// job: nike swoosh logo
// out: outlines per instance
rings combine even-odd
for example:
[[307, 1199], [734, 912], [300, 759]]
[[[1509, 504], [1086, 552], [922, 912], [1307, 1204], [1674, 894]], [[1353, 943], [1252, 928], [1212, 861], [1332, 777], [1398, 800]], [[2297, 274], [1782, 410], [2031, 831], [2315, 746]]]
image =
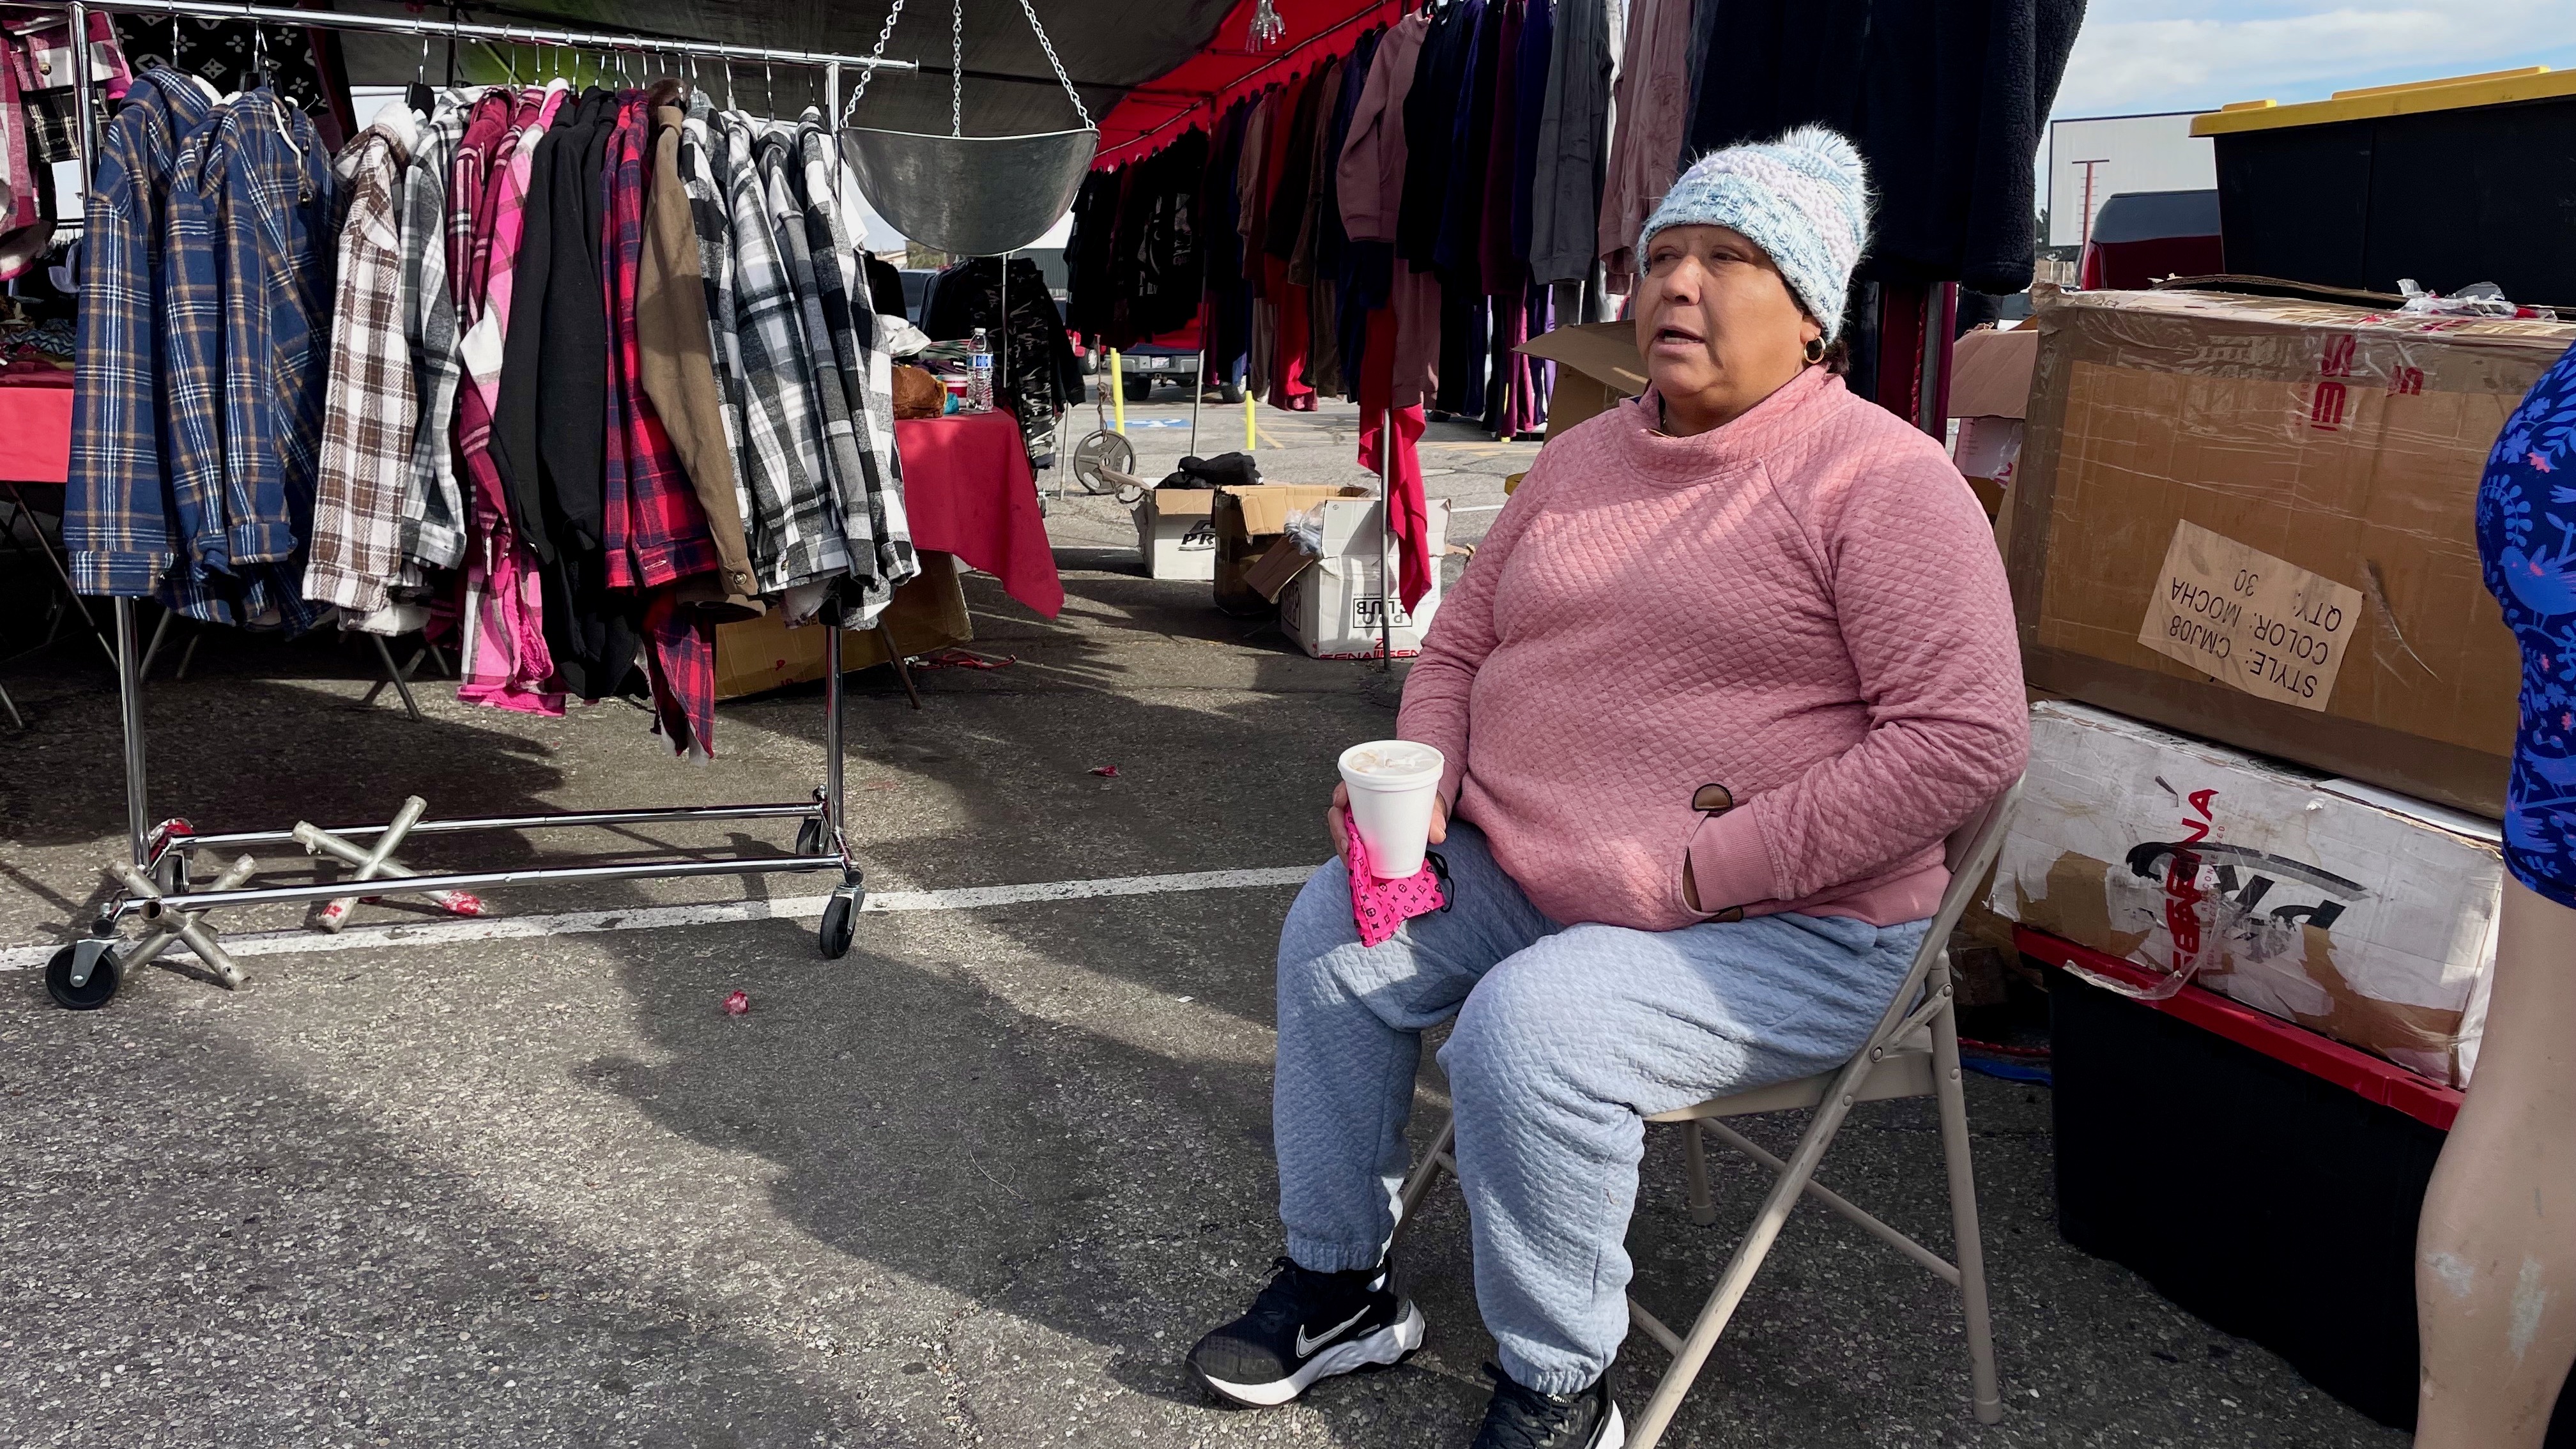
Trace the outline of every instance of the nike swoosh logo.
[[1301, 1325], [1294, 1341], [1294, 1352], [1296, 1357], [1302, 1359], [1310, 1355], [1316, 1350], [1330, 1343], [1365, 1317], [1368, 1310], [1365, 1306], [1347, 1319], [1318, 1336], [1310, 1338]]

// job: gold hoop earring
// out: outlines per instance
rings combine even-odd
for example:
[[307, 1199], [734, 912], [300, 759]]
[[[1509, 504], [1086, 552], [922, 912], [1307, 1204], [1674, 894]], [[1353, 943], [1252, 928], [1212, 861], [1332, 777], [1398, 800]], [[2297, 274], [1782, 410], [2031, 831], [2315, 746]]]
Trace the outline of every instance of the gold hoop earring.
[[1814, 365], [1822, 362], [1826, 349], [1826, 345], [1821, 335], [1807, 340], [1803, 349], [1804, 361], [1809, 365]]

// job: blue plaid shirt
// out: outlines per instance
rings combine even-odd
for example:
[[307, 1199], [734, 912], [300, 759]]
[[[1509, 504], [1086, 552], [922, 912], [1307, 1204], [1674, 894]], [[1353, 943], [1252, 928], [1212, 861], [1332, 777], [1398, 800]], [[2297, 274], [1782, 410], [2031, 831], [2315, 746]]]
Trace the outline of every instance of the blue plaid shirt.
[[301, 550], [310, 522], [326, 370], [332, 264], [332, 172], [309, 121], [262, 89], [217, 109], [184, 77], [155, 71], [133, 89], [104, 146], [95, 190], [102, 223], [92, 239], [82, 300], [72, 519], [76, 579], [88, 593], [152, 594], [177, 611], [211, 622], [308, 628], [321, 612], [300, 596]]
[[158, 319], [163, 198], [183, 140], [208, 120], [212, 103], [194, 84], [174, 71], [154, 69], [136, 80], [103, 138], [88, 206], [77, 329], [74, 421], [64, 533], [75, 582], [84, 593], [135, 596], [151, 594], [176, 553], [164, 440], [163, 366]]

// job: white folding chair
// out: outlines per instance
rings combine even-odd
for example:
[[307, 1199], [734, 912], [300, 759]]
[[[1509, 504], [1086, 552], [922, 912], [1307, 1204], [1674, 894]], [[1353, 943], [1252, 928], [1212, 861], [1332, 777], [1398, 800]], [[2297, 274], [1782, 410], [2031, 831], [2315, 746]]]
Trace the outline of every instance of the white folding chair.
[[[1643, 1413], [1629, 1422], [1629, 1449], [1653, 1449], [1767, 1257], [1801, 1192], [1856, 1223], [1960, 1290], [1965, 1315], [1975, 1413], [1986, 1424], [2001, 1419], [1964, 1103], [1948, 939], [1998, 851], [2022, 785], [2018, 779], [1949, 837], [1944, 850], [1952, 878], [1907, 975], [1861, 1052], [1833, 1072], [1720, 1098], [1648, 1118], [1650, 1122], [1682, 1125], [1692, 1216], [1701, 1225], [1716, 1220], [1707, 1177], [1703, 1134], [1712, 1134], [1778, 1174], [1774, 1184], [1687, 1335], [1678, 1335], [1631, 1298], [1632, 1321], [1674, 1356]], [[1954, 1265], [1811, 1178], [1854, 1103], [1923, 1096], [1937, 1099], [1958, 1258]], [[1717, 1119], [1813, 1107], [1814, 1117], [1786, 1163]], [[1414, 1219], [1417, 1207], [1441, 1169], [1455, 1174], [1454, 1120], [1444, 1123], [1430, 1151], [1403, 1185], [1397, 1235]]]

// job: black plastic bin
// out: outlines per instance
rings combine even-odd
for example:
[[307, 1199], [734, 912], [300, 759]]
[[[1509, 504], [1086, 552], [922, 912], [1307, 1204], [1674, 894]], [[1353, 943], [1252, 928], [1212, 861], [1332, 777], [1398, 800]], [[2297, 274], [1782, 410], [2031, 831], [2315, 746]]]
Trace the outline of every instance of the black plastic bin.
[[[2187, 1312], [2280, 1354], [2320, 1389], [2384, 1423], [2411, 1429], [2415, 1416], [2417, 1341], [2412, 1272], [2416, 1218], [2445, 1133], [2413, 1117], [2179, 1018], [2051, 970], [2056, 1178], [2061, 1234], [2076, 1247], [2126, 1266]], [[2546, 1449], [2576, 1449], [2576, 1395], [2561, 1394]]]
[[2401, 277], [2443, 294], [2489, 280], [2519, 304], [2576, 305], [2576, 73], [2536, 70], [2347, 93], [2313, 104], [2238, 107], [2198, 117], [2193, 133], [2213, 138], [2227, 271], [2345, 288], [2394, 293]]

